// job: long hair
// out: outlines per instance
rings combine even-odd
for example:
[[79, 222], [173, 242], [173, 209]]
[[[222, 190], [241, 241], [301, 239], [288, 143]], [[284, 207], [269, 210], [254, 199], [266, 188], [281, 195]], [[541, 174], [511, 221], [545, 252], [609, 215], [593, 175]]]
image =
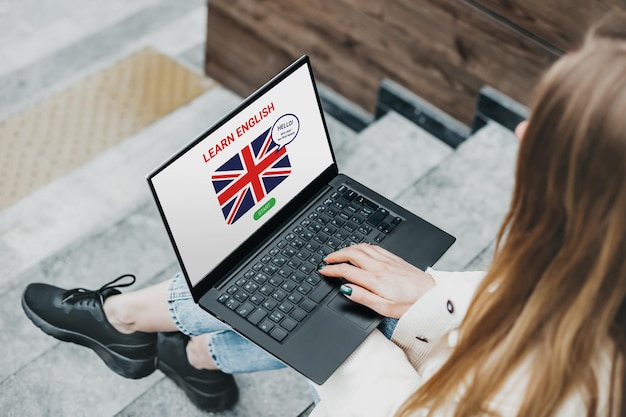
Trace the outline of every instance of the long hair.
[[[515, 186], [510, 207], [499, 233], [493, 262], [470, 307], [460, 329], [460, 340], [449, 359], [436, 374], [405, 402], [398, 415], [405, 417], [417, 410], [444, 410], [456, 417], [495, 415], [493, 400], [520, 368], [528, 382], [516, 416], [546, 417], [555, 415], [571, 394], [581, 394], [587, 408], [579, 415], [596, 416], [601, 412], [610, 416], [625, 416], [626, 301], [626, 43], [597, 38], [577, 51], [563, 57], [552, 66], [537, 87], [531, 116], [518, 155]], [[610, 361], [608, 378], [597, 373], [603, 352]]]

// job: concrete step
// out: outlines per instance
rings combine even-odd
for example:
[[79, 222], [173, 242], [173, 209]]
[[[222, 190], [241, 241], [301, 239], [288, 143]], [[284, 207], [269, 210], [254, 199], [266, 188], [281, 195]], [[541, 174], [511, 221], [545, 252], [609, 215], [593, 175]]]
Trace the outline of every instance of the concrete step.
[[[3, 272], [0, 276], [0, 293], [4, 293], [15, 283], [18, 276], [73, 242], [106, 229], [152, 199], [144, 177], [147, 173], [207, 128], [220, 117], [242, 100], [231, 92], [220, 87], [216, 87], [186, 106], [176, 111], [85, 165], [53, 182], [0, 213], [0, 263]], [[328, 116], [329, 132], [335, 143], [346, 143], [356, 134], [333, 118]]]
[[352, 141], [343, 141], [335, 145], [335, 152], [340, 172], [346, 173], [389, 199], [395, 200], [405, 190], [438, 165], [453, 152], [451, 148], [421, 128], [396, 113], [391, 111], [359, 133]]
[[0, 278], [0, 293], [4, 293], [14, 285], [19, 275], [76, 241], [105, 230], [152, 199], [144, 176], [172, 154], [199, 134], [230, 109], [239, 103], [240, 99], [228, 90], [216, 87], [192, 102], [167, 116], [72, 172], [55, 180], [48, 185], [0, 213], [0, 263], [3, 272]]
[[457, 237], [457, 241], [435, 266], [444, 270], [464, 270], [470, 266], [476, 269], [484, 268], [489, 263], [493, 249], [493, 243], [502, 220], [508, 208], [512, 190], [518, 141], [511, 131], [495, 123], [489, 123], [469, 138], [435, 168], [411, 187], [403, 192], [398, 201], [407, 208]]
[[[47, 337], [25, 317], [20, 306], [21, 294], [27, 283], [41, 281], [64, 287], [96, 288], [116, 276], [128, 272], [137, 274], [139, 288], [170, 278], [179, 267], [145, 180], [145, 174], [204, 130], [215, 120], [240, 102], [240, 98], [217, 86], [187, 106], [173, 113], [75, 171], [57, 180], [0, 214], [0, 243], [6, 249], [0, 252], [3, 273], [0, 277], [0, 315], [5, 332], [0, 335], [5, 354], [0, 359], [0, 407], [20, 415], [64, 414], [68, 416], [83, 415], [86, 400], [102, 403], [94, 415], [135, 415], [157, 410], [167, 415], [183, 410], [197, 412], [180, 390], [158, 372], [142, 381], [128, 381], [112, 373], [88, 350]], [[223, 415], [238, 416], [270, 416], [297, 415], [311, 403], [311, 397], [307, 382], [293, 371], [285, 370], [238, 376], [242, 400], [234, 410]], [[330, 116], [327, 127], [334, 142], [344, 143], [353, 139], [355, 133]], [[33, 392], [37, 392], [38, 401], [28, 401]], [[42, 366], [48, 378], [39, 378]], [[61, 382], [51, 385], [50, 378]], [[73, 375], [66, 382], [63, 375]]]

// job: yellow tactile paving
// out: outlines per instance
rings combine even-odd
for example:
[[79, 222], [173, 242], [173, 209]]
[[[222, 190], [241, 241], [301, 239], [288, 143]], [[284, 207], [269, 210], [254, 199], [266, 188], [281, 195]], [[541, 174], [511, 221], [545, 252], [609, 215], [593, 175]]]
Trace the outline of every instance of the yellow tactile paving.
[[170, 58], [148, 48], [134, 54], [46, 99], [0, 123], [0, 209], [7, 207], [35, 190], [84, 163], [100, 153], [132, 135], [177, 108], [187, 103], [213, 86], [214, 82], [186, 68]]

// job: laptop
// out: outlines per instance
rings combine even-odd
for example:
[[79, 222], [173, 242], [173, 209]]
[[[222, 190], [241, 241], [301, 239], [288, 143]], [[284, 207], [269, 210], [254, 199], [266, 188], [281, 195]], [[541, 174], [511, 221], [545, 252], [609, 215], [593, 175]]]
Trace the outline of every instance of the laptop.
[[241, 104], [148, 175], [147, 179], [181, 267], [195, 301], [206, 311], [231, 326], [234, 330], [317, 384], [322, 384], [382, 320], [378, 314], [349, 300], [338, 291], [340, 280], [324, 278], [316, 271], [326, 254], [351, 244], [365, 242], [382, 246], [423, 270], [435, 263], [455, 241], [454, 237], [338, 171], [309, 58], [304, 55], [246, 99]]

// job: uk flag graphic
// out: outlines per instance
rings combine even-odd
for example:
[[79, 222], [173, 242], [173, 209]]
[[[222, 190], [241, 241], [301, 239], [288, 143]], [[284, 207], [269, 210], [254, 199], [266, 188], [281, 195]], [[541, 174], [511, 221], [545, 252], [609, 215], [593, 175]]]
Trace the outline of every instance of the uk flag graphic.
[[291, 171], [291, 165], [287, 153], [286, 147], [281, 148], [272, 140], [271, 129], [269, 129], [262, 134], [216, 170], [212, 176], [212, 183], [227, 224], [233, 224], [258, 203], [290, 175]]

